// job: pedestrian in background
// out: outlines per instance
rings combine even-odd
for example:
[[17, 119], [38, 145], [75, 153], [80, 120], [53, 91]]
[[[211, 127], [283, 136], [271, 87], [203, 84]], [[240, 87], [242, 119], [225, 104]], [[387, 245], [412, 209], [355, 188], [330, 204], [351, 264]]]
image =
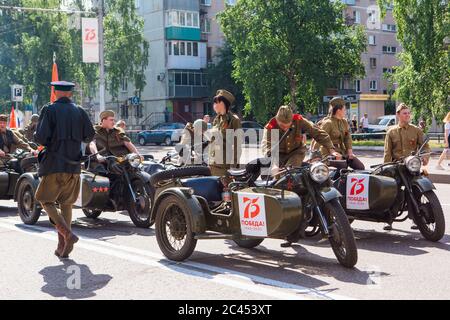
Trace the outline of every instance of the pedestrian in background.
[[360, 120], [360, 130], [361, 128], [363, 133], [368, 133], [369, 131], [369, 122], [368, 115], [366, 112], [363, 117]]
[[357, 116], [354, 114], [351, 121], [351, 130], [352, 134], [357, 132], [358, 127], [357, 124]]
[[116, 123], [116, 127], [122, 129], [125, 133], [126, 129], [126, 122], [124, 120], [120, 120]]
[[443, 121], [444, 123], [444, 132], [445, 148], [441, 154], [441, 155], [436, 166], [436, 169], [441, 170], [445, 170], [443, 166], [442, 167], [442, 162], [447, 159], [450, 154], [449, 142], [450, 140], [450, 113], [449, 111]]

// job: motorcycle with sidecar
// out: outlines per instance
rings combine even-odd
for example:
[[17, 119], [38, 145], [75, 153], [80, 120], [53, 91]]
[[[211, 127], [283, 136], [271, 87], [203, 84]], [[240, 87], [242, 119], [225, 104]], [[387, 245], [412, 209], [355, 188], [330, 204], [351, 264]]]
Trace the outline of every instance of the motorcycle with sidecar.
[[163, 254], [171, 260], [180, 261], [187, 259], [194, 251], [197, 241], [201, 239], [232, 239], [239, 247], [252, 248], [260, 244], [265, 238], [286, 239], [290, 242], [295, 242], [304, 237], [305, 231], [308, 227], [318, 227], [328, 239], [339, 262], [346, 267], [352, 268], [357, 263], [357, 248], [351, 227], [338, 199], [340, 195], [338, 191], [330, 185], [327, 166], [321, 163], [286, 170], [279, 179], [272, 181], [257, 180], [261, 173], [261, 169], [268, 162], [261, 158], [246, 165], [245, 170], [229, 171], [229, 177], [234, 181], [225, 185], [221, 177], [180, 178], [155, 175], [151, 177], [151, 182], [156, 188], [155, 204], [151, 214], [156, 218], [155, 229], [158, 244]]
[[[138, 169], [141, 162], [140, 156], [136, 154], [129, 154], [125, 157], [105, 156], [105, 165], [99, 164], [93, 168], [90, 168], [90, 160], [94, 155], [84, 157], [80, 162], [89, 162], [88, 166], [88, 170], [83, 170], [80, 177], [80, 191], [79, 196], [74, 206], [82, 208], [85, 215], [90, 218], [96, 218], [104, 211], [116, 211], [127, 210], [132, 221], [138, 227], [146, 228], [150, 226], [150, 217], [151, 203], [149, 179], [149, 174]], [[19, 215], [22, 220], [25, 224], [34, 224], [38, 221], [42, 209], [39, 203], [34, 197], [37, 188], [39, 184], [39, 178], [36, 172], [30, 172], [21, 175], [17, 182], [16, 190], [14, 199], [18, 203]]]
[[438, 198], [434, 192], [435, 186], [427, 176], [421, 171], [422, 158], [430, 154], [420, 152], [428, 141], [427, 139], [417, 152], [397, 161], [371, 166], [372, 170], [356, 171], [345, 169], [340, 170], [334, 180], [334, 185], [344, 196], [341, 202], [351, 222], [355, 220], [361, 220], [386, 223], [390, 225], [394, 222], [401, 222], [412, 219], [425, 239], [432, 241], [438, 241], [445, 235], [445, 220], [442, 208]]

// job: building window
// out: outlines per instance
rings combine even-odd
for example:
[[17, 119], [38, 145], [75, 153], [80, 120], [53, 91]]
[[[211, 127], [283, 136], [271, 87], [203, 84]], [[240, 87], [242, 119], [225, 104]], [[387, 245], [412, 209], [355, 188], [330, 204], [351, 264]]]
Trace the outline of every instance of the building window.
[[236, 4], [236, 0], [226, 0], [226, 4], [231, 5], [235, 5]]
[[369, 35], [368, 39], [369, 45], [374, 45], [372, 46], [376, 45], [376, 39], [375, 35]]
[[376, 12], [375, 10], [371, 10], [370, 12], [369, 10], [368, 17], [368, 22], [372, 23], [376, 23]]
[[376, 62], [376, 58], [370, 58], [370, 68], [375, 69], [376, 69], [377, 65]]
[[168, 11], [167, 13], [166, 11], [166, 16], [167, 26], [175, 26], [188, 27], [199, 28], [199, 12], [185, 11]]
[[212, 62], [212, 49], [211, 47], [207, 47], [207, 62]]
[[197, 42], [176, 41], [172, 42], [168, 42], [168, 54], [171, 55], [173, 51], [173, 55], [178, 56], [180, 55], [185, 56], [192, 56], [197, 57], [198, 55], [198, 44]]
[[376, 80], [372, 80], [371, 82], [370, 80], [370, 91], [377, 91], [377, 82]]
[[201, 21], [200, 25], [201, 27], [201, 31], [204, 33], [210, 33], [211, 31], [211, 19], [206, 18], [202, 18]]
[[382, 52], [385, 53], [390, 54], [394, 54], [398, 51], [396, 51], [396, 47], [394, 46], [383, 46], [382, 48]]
[[362, 92], [361, 91], [361, 81], [359, 80], [355, 80], [354, 83], [355, 91], [358, 93]]
[[355, 24], [359, 24], [361, 23], [361, 19], [360, 12], [355, 10], [354, 12], [353, 10], [353, 16], [354, 22]]
[[201, 0], [200, 4], [206, 6], [211, 6], [211, 0]]
[[396, 32], [396, 25], [392, 24], [382, 24], [382, 29], [383, 31], [392, 32]]

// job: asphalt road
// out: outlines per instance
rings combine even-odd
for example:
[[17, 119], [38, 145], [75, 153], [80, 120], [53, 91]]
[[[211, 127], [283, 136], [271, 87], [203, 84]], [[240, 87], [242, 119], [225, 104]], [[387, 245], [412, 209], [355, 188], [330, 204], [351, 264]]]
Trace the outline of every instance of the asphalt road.
[[[2, 272], [0, 279], [0, 299], [199, 299], [241, 299], [245, 300], [260, 299], [449, 299], [450, 236], [449, 231], [440, 242], [434, 243], [424, 240], [418, 231], [410, 230], [410, 221], [394, 224], [394, 230], [390, 232], [382, 231], [383, 224], [359, 222], [353, 224], [359, 252], [359, 261], [354, 269], [347, 269], [339, 265], [328, 243], [319, 239], [308, 239], [290, 248], [281, 248], [278, 240], [266, 240], [258, 247], [250, 250], [238, 248], [233, 242], [221, 240], [199, 240], [195, 253], [184, 263], [169, 262], [160, 252], [154, 234], [154, 229], [136, 229], [126, 214], [114, 213], [103, 213], [98, 220], [86, 219], [80, 209], [74, 212], [74, 230], [81, 238], [69, 260], [63, 261], [53, 255], [57, 240], [56, 233], [44, 215], [35, 226], [25, 226], [18, 217], [14, 201], [0, 201], [0, 264]], [[446, 221], [450, 221], [450, 185], [438, 184], [436, 191], [443, 206]], [[167, 151], [164, 147], [146, 147], [150, 151], [158, 150], [157, 157]]]

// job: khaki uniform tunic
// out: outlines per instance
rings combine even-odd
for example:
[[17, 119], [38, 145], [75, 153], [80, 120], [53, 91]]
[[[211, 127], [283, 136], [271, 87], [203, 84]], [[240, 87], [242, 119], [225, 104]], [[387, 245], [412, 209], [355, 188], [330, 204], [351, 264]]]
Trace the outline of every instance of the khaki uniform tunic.
[[239, 163], [241, 152], [241, 139], [235, 138], [227, 142], [227, 130], [236, 130], [242, 128], [240, 120], [238, 116], [230, 112], [223, 115], [217, 115], [213, 122], [211, 132], [211, 143], [209, 147], [209, 164], [212, 174], [216, 176], [224, 176], [230, 167], [236, 167]]
[[[401, 159], [402, 158], [411, 155], [411, 152], [417, 151], [423, 143], [424, 139], [424, 134], [422, 130], [416, 126], [409, 124], [405, 126], [401, 127], [400, 125], [396, 125], [389, 129], [386, 135], [385, 141], [384, 152], [384, 163], [386, 163]], [[430, 152], [430, 149], [427, 143], [422, 151]]]
[[105, 150], [99, 153], [103, 156], [112, 155], [118, 157], [123, 156], [131, 153], [125, 145], [125, 142], [132, 142], [126, 135], [122, 128], [114, 128], [110, 130], [105, 129], [98, 125], [94, 126], [94, 127], [96, 133], [93, 140], [96, 144], [98, 151], [105, 149]]
[[[336, 151], [342, 155], [346, 155], [349, 149], [352, 149], [352, 140], [350, 130], [348, 123], [345, 119], [339, 119], [335, 117], [330, 117], [325, 120], [321, 125], [321, 129], [328, 133], [330, 137]], [[320, 150], [323, 156], [327, 156], [330, 154], [329, 150], [321, 146]]]
[[[293, 117], [292, 130], [279, 146], [280, 167], [289, 165], [296, 166], [301, 166], [306, 154], [306, 149], [305, 142], [302, 134], [307, 133], [321, 145], [328, 149], [333, 149], [333, 145], [327, 133], [299, 115], [294, 113]], [[279, 127], [275, 118], [272, 118], [265, 127], [262, 143], [263, 154], [267, 157], [272, 150], [271, 140], [272, 130], [279, 130], [279, 139], [281, 139], [284, 133]]]

